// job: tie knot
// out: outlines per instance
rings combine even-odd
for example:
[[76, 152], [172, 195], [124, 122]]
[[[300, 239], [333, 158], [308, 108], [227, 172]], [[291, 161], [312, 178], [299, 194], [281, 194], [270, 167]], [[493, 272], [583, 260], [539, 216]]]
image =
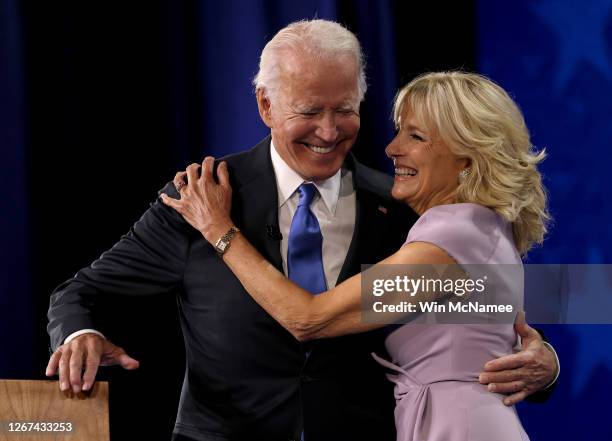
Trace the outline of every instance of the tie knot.
[[304, 206], [302, 205], [310, 206], [311, 203], [314, 197], [317, 192], [317, 189], [315, 185], [311, 183], [302, 183], [298, 189], [299, 199], [298, 206]]

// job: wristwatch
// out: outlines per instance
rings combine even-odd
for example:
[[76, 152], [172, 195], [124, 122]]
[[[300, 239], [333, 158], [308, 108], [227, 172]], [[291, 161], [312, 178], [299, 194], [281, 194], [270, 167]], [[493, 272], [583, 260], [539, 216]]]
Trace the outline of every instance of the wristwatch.
[[226, 233], [217, 240], [214, 246], [216, 250], [219, 255], [223, 255], [229, 248], [231, 240], [234, 236], [234, 235], [240, 231], [237, 227], [231, 227]]

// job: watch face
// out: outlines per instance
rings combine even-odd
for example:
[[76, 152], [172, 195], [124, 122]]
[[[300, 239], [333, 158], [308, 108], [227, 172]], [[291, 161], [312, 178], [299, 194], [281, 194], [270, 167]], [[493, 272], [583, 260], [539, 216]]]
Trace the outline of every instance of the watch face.
[[217, 247], [220, 252], [224, 252], [227, 247], [228, 243], [228, 242], [223, 241], [219, 241], [217, 245]]

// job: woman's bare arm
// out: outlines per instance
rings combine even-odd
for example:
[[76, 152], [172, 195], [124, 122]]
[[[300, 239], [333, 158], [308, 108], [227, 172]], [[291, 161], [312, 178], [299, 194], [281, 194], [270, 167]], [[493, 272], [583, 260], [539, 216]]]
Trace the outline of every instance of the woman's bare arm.
[[[367, 323], [362, 320], [361, 273], [353, 276], [334, 288], [317, 295], [311, 294], [294, 283], [261, 256], [243, 235], [238, 234], [232, 241], [230, 249], [223, 255], [223, 259], [255, 301], [300, 341], [362, 332], [384, 326], [380, 323]], [[433, 244], [419, 242], [404, 246], [394, 254], [384, 260], [379, 264], [452, 264], [456, 263], [444, 251]], [[410, 299], [414, 302], [423, 301], [423, 295], [418, 295]]]
[[[362, 319], [361, 284], [361, 274], [352, 277], [332, 289], [314, 296], [287, 278], [265, 259], [248, 241], [242, 234], [238, 233], [232, 240], [229, 249], [222, 257], [226, 263], [255, 301], [299, 340], [306, 340], [362, 332], [379, 327], [385, 324], [365, 323]], [[209, 156], [203, 161], [201, 176], [197, 173], [199, 166], [195, 164], [190, 165], [185, 173], [179, 173], [175, 179], [187, 177], [187, 185], [180, 185], [181, 200], [176, 200], [162, 194], [162, 201], [175, 209], [212, 244], [233, 226], [230, 216], [231, 188], [225, 163], [220, 164], [218, 170], [219, 184], [212, 179], [213, 161]], [[454, 260], [441, 249], [433, 244], [417, 242], [405, 246], [392, 255], [379, 264], [455, 264]], [[414, 302], [428, 299], [426, 295], [418, 295], [409, 299]]]

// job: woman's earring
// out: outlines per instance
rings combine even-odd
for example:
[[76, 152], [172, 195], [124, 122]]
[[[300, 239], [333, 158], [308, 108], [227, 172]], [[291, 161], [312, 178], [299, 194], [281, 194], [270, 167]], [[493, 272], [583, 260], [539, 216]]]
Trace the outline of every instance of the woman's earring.
[[462, 170], [461, 171], [458, 176], [459, 176], [459, 182], [462, 183], [463, 183], [465, 179], [469, 176], [470, 172], [470, 168], [466, 168]]

